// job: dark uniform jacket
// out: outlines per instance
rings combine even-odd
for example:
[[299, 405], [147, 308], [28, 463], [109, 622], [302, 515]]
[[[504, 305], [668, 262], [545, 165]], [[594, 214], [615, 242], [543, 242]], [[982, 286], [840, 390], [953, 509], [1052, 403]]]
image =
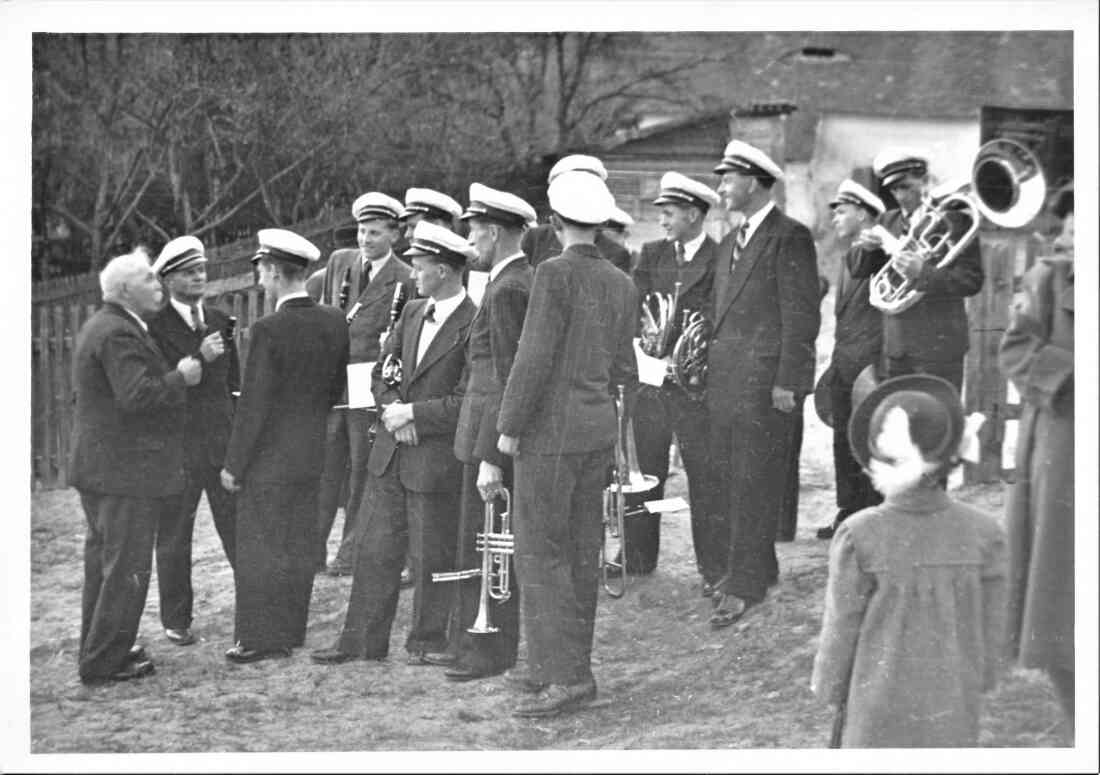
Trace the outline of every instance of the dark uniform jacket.
[[314, 479], [320, 476], [323, 461], [326, 418], [331, 407], [339, 402], [345, 386], [348, 345], [347, 326], [339, 310], [317, 304], [306, 296], [286, 300], [277, 311], [255, 322], [250, 328], [250, 342], [244, 375], [244, 380], [226, 456], [225, 468], [239, 480], [289, 482]]
[[350, 340], [349, 363], [375, 362], [379, 359], [380, 335], [390, 324], [389, 315], [395, 287], [399, 282], [405, 284], [408, 299], [416, 298], [416, 290], [409, 266], [396, 258], [396, 254], [389, 259], [376, 277], [371, 277], [369, 283], [360, 296], [355, 296], [355, 290], [363, 267], [359, 249], [341, 249], [333, 252], [327, 266], [321, 292], [321, 303], [338, 307], [341, 286], [349, 268], [351, 288], [347, 304], [348, 313], [359, 302], [360, 307], [348, 329]]
[[840, 380], [851, 385], [868, 364], [878, 363], [882, 348], [883, 313], [870, 304], [869, 293], [870, 280], [866, 277], [853, 277], [851, 269], [858, 257], [857, 251], [850, 248], [842, 258], [838, 274], [835, 307], [836, 322], [832, 366]]
[[639, 292], [639, 306], [649, 292], [673, 293], [676, 280], [682, 281], [674, 324], [668, 340], [670, 350], [680, 333], [684, 311], [701, 311], [708, 320], [713, 320], [713, 288], [715, 259], [718, 245], [707, 235], [693, 258], [681, 268], [677, 266], [673, 243], [665, 239], [644, 243], [638, 263], [633, 272], [633, 278]]
[[[198, 384], [187, 388], [184, 434], [185, 464], [188, 468], [207, 466], [221, 467], [224, 461], [233, 417], [233, 401], [230, 394], [240, 387], [239, 362], [235, 341], [229, 339], [223, 355], [211, 362], [202, 361], [202, 377]], [[204, 304], [203, 309], [207, 331], [201, 334], [191, 329], [171, 303], [167, 304], [149, 323], [149, 331], [171, 365], [187, 355], [197, 355], [202, 341], [209, 333], [226, 330], [229, 315], [217, 308]]]
[[[907, 310], [895, 315], [884, 314], [884, 347], [887, 356], [897, 358], [907, 355], [920, 360], [946, 361], [961, 358], [969, 348], [969, 328], [963, 299], [979, 292], [984, 279], [979, 242], [976, 238], [948, 265], [939, 270], [927, 263], [914, 287], [925, 296]], [[870, 277], [886, 264], [888, 257], [882, 249], [856, 249], [852, 276], [859, 278]], [[899, 208], [884, 213], [879, 222], [895, 236], [904, 236], [903, 214]], [[961, 234], [965, 227], [963, 219], [951, 213], [949, 219], [953, 235]]]
[[631, 279], [604, 260], [593, 244], [578, 244], [566, 249], [561, 256], [544, 262], [537, 267], [518, 351], [502, 400], [497, 429], [502, 434], [520, 437], [520, 453], [556, 454], [587, 452], [613, 447], [617, 433], [616, 414], [612, 397], [616, 384], [623, 384], [629, 395], [637, 383], [637, 369], [632, 340], [636, 326], [637, 292]]
[[510, 262], [488, 283], [479, 309], [471, 326], [467, 347], [468, 378], [455, 436], [454, 451], [456, 458], [466, 464], [485, 461], [501, 467], [507, 461], [497, 447], [498, 434], [496, 429], [501, 399], [512, 367], [522, 330], [530, 293], [533, 271], [524, 255]]
[[774, 387], [786, 388], [801, 397], [812, 391], [815, 362], [814, 345], [820, 323], [818, 279], [815, 248], [809, 229], [774, 207], [761, 222], [730, 274], [735, 231], [721, 242], [715, 267], [715, 309], [714, 336], [708, 349], [708, 407], [712, 416], [721, 417], [771, 407], [770, 391]]
[[183, 429], [186, 386], [182, 375], [167, 361], [153, 339], [123, 307], [109, 301], [83, 325], [77, 339], [73, 371], [76, 413], [70, 465], [70, 485], [83, 492], [139, 497], [160, 497], [180, 492], [183, 487]]
[[377, 435], [366, 467], [372, 475], [382, 476], [393, 459], [398, 456], [400, 481], [405, 488], [417, 492], [437, 492], [458, 489], [462, 465], [454, 454], [454, 437], [463, 396], [465, 365], [465, 342], [477, 308], [468, 295], [443, 323], [426, 350], [422, 361], [416, 361], [421, 330], [428, 299], [414, 299], [406, 305], [393, 333], [387, 341], [386, 351], [402, 359], [403, 378], [396, 395], [381, 382], [381, 362], [375, 368], [371, 384], [379, 407], [396, 399], [413, 405], [414, 423], [418, 439], [417, 445], [398, 445], [394, 436], [379, 421]]
[[[561, 254], [562, 247], [552, 226], [548, 224], [542, 224], [526, 231], [521, 242], [521, 248], [528, 257], [531, 265], [536, 266], [547, 258]], [[601, 255], [622, 271], [630, 274], [632, 259], [629, 251], [603, 234], [598, 232], [594, 242]]]

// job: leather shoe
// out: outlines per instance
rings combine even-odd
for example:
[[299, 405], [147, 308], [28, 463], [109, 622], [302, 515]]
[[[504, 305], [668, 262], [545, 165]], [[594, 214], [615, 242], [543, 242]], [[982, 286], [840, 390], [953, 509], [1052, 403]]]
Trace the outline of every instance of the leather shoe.
[[155, 666], [151, 660], [136, 661], [128, 660], [124, 666], [117, 671], [104, 677], [81, 678], [82, 682], [88, 685], [99, 685], [112, 682], [121, 682], [143, 678], [155, 672]]
[[594, 681], [570, 685], [549, 684], [534, 696], [520, 703], [513, 712], [514, 717], [540, 717], [553, 716], [566, 711], [574, 709], [596, 697], [596, 686]]
[[310, 656], [313, 662], [319, 664], [333, 665], [347, 662], [356, 659], [356, 656], [340, 650], [337, 646], [313, 651]]
[[512, 687], [524, 692], [535, 694], [542, 690], [547, 685], [531, 678], [530, 674], [525, 669], [519, 668], [512, 668], [504, 674], [504, 681]]
[[720, 629], [731, 625], [740, 619], [751, 605], [748, 601], [735, 595], [716, 592], [713, 598], [715, 608], [710, 618], [711, 629]]
[[488, 672], [460, 665], [456, 665], [444, 671], [444, 676], [449, 680], [455, 682], [466, 682], [491, 676], [493, 673]]
[[148, 655], [143, 645], [139, 644], [135, 644], [131, 648], [128, 653], [127, 659], [132, 662], [141, 662], [148, 661]]
[[411, 571], [408, 567], [402, 569], [400, 577], [400, 588], [404, 589], [413, 586], [414, 582]]
[[349, 576], [353, 574], [354, 569], [351, 565], [333, 562], [328, 565], [325, 572], [332, 577], [340, 577]]
[[707, 598], [711, 598], [715, 591], [715, 585], [712, 583], [704, 581], [701, 587], [701, 593], [702, 597]]
[[195, 643], [196, 639], [189, 628], [166, 628], [164, 631], [166, 638], [178, 646], [186, 646]]
[[291, 656], [291, 649], [283, 647], [283, 648], [268, 649], [264, 650], [248, 648], [239, 643], [225, 651], [226, 658], [233, 662], [240, 664], [250, 663], [275, 658], [284, 658]]

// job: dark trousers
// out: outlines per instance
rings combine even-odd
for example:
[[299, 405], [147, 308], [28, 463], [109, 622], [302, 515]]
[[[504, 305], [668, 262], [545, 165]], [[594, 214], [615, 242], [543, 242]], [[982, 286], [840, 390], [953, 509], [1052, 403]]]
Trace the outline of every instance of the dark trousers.
[[353, 580], [344, 627], [338, 647], [342, 652], [369, 658], [380, 658], [388, 653], [390, 635], [400, 590], [400, 577], [407, 553], [414, 581], [412, 621], [406, 642], [407, 651], [444, 651], [447, 647], [447, 628], [453, 592], [446, 584], [432, 582], [431, 573], [454, 570], [459, 505], [456, 491], [423, 493], [406, 490], [401, 483], [398, 472], [399, 460], [395, 460], [381, 477], [369, 474], [359, 516]]
[[795, 540], [798, 517], [800, 456], [804, 429], [803, 399], [797, 399], [795, 408], [789, 415], [786, 464], [786, 476], [782, 487], [783, 499], [777, 517], [776, 541], [789, 542]]
[[345, 517], [341, 542], [334, 562], [338, 565], [352, 566], [355, 562], [355, 554], [359, 545], [357, 529], [367, 482], [367, 463], [373, 443], [372, 427], [377, 417], [375, 410], [359, 409], [344, 410], [348, 447], [348, 496], [345, 506]]
[[[722, 544], [718, 535], [724, 522], [715, 495], [714, 472], [708, 448], [709, 420], [705, 401], [694, 400], [681, 388], [674, 386], [662, 388], [645, 386], [639, 390], [633, 413], [633, 422], [639, 465], [643, 473], [658, 476], [658, 487], [642, 496], [642, 501], [664, 498], [664, 486], [669, 470], [669, 456], [672, 438], [675, 432], [688, 482], [692, 534], [698, 570], [707, 581], [713, 582], [723, 574], [724, 555], [715, 549]], [[627, 570], [633, 573], [649, 573], [656, 567], [660, 540], [660, 514], [644, 514], [627, 520]]]
[[[317, 504], [319, 545], [317, 552], [317, 566], [323, 568], [327, 559], [327, 542], [339, 507], [346, 504], [348, 496], [349, 458], [349, 448], [346, 416], [348, 409], [332, 409], [329, 414], [326, 423], [325, 452]], [[349, 518], [345, 511], [344, 536], [349, 533], [349, 522], [354, 524], [354, 518]]]
[[197, 506], [205, 490], [215, 527], [231, 567], [235, 565], [236, 541], [235, 497], [221, 486], [219, 467], [212, 465], [186, 469], [184, 491], [179, 497], [178, 508], [163, 512], [157, 527], [156, 544], [156, 561], [161, 621], [164, 628], [183, 629], [191, 626], [193, 615], [193, 593], [191, 581], [193, 532]]
[[602, 536], [602, 494], [613, 451], [609, 448], [591, 452], [557, 455], [520, 454], [514, 461], [516, 558], [530, 677], [538, 682], [568, 685], [592, 680], [591, 654], [600, 577], [599, 558]]
[[831, 386], [830, 393], [833, 421], [833, 451], [834, 459], [837, 514], [836, 520], [837, 524], [858, 511], [882, 502], [882, 497], [873, 487], [870, 480], [852, 454], [848, 434], [848, 425], [852, 411], [852, 384], [837, 377]]
[[724, 576], [720, 591], [738, 596], [750, 602], [758, 602], [763, 599], [766, 589], [778, 579], [778, 564], [774, 546], [778, 520], [786, 494], [793, 416], [771, 408], [770, 389], [735, 415], [715, 422], [712, 439], [715, 464], [727, 474], [721, 482], [721, 497], [726, 506], [727, 526]]
[[289, 482], [268, 482], [246, 479], [237, 496], [237, 543], [235, 640], [247, 648], [262, 650], [300, 647], [304, 642], [315, 567], [316, 527], [315, 513], [318, 487], [318, 479]]
[[136, 638], [148, 590], [156, 525], [164, 513], [172, 513], [178, 501], [177, 497], [149, 498], [80, 492], [87, 528], [84, 546], [84, 581], [82, 597], [82, 617], [78, 669], [81, 680], [104, 679], [124, 667]]
[[964, 356], [950, 360], [932, 360], [914, 357], [910, 355], [905, 355], [901, 357], [885, 357], [885, 379], [911, 374], [920, 373], [929, 374], [943, 378], [954, 385], [962, 397], [962, 385], [964, 373]]
[[[479, 612], [483, 580], [479, 577], [455, 582], [448, 650], [455, 654], [460, 664], [473, 670], [489, 674], [499, 673], [512, 667], [516, 661], [519, 639], [519, 591], [514, 556], [510, 561], [509, 600], [502, 602], [489, 599], [487, 610], [490, 625], [499, 629], [493, 634], [471, 634], [467, 629], [474, 624]], [[483, 553], [477, 550], [477, 533], [484, 530], [485, 505], [476, 486], [478, 464], [465, 464], [463, 468], [462, 512], [458, 530], [457, 569], [482, 568]], [[499, 530], [504, 501], [498, 497], [495, 504], [496, 514], [494, 530]], [[511, 466], [504, 466], [504, 486], [514, 493]]]

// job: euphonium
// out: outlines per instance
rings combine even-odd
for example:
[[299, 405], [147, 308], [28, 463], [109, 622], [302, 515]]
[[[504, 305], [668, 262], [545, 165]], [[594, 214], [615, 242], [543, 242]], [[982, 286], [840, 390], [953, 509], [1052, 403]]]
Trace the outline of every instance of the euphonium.
[[511, 499], [508, 490], [504, 489], [501, 496], [504, 501], [504, 510], [497, 516], [494, 504], [495, 498], [485, 502], [483, 530], [477, 534], [477, 549], [482, 553], [482, 564], [480, 568], [432, 574], [432, 582], [445, 582], [477, 577], [481, 578], [479, 609], [474, 623], [466, 630], [472, 634], [487, 634], [496, 632], [500, 629], [492, 625], [489, 612], [489, 600], [504, 602], [511, 598], [510, 582], [511, 558], [514, 554], [514, 535], [510, 528]]
[[681, 332], [674, 346], [670, 366], [672, 380], [692, 395], [699, 395], [706, 383], [708, 345], [712, 332], [712, 326], [702, 312], [685, 310]]
[[675, 281], [673, 294], [653, 291], [647, 294], [642, 303], [640, 345], [644, 353], [655, 358], [662, 358], [667, 354], [672, 330], [676, 323], [677, 308], [682, 281]]
[[[970, 181], [962, 184], [949, 183], [932, 192], [904, 238], [896, 238], [879, 224], [871, 230], [881, 239], [889, 260], [871, 279], [870, 298], [871, 304], [888, 314], [899, 314], [916, 303], [924, 296], [894, 263], [901, 254], [914, 254], [938, 268], [949, 265], [977, 236], [982, 216], [1001, 227], [1016, 228], [1028, 223], [1041, 209], [1046, 194], [1046, 183], [1038, 160], [1027, 148], [1011, 140], [998, 139], [981, 146], [973, 162]], [[954, 235], [950, 213], [966, 224], [961, 234]]]
[[[611, 484], [604, 490], [603, 509], [603, 518], [605, 533], [600, 560], [603, 586], [611, 597], [618, 598], [625, 594], [628, 574], [626, 569], [627, 555], [626, 518], [645, 511], [643, 506], [628, 511], [625, 496], [650, 491], [658, 485], [657, 476], [643, 474], [638, 464], [632, 422], [624, 421], [625, 405], [624, 386], [619, 385], [616, 404], [617, 436], [614, 451], [614, 470]], [[618, 560], [609, 559], [607, 537], [619, 539]], [[609, 570], [618, 570], [620, 582], [618, 586], [612, 585]]]

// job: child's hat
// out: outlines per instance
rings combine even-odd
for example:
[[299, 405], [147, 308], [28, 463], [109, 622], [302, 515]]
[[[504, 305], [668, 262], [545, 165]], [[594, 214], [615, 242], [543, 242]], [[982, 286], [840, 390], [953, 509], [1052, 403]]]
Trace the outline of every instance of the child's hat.
[[957, 459], [966, 424], [960, 399], [955, 387], [944, 379], [926, 374], [912, 374], [898, 377], [882, 382], [853, 410], [848, 429], [849, 440], [854, 457], [866, 469], [872, 458], [893, 462], [892, 450], [879, 448], [877, 443], [887, 419], [894, 409], [900, 408], [907, 415], [910, 440], [927, 462], [951, 463]]

